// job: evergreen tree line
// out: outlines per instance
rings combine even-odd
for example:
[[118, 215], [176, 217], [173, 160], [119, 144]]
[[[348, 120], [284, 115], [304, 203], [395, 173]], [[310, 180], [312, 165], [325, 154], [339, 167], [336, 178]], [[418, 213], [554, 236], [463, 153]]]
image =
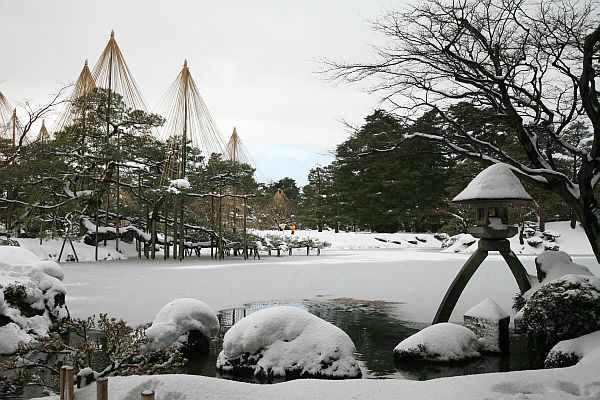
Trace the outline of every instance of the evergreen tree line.
[[[452, 233], [465, 231], [469, 224], [469, 210], [453, 205], [451, 201], [485, 165], [446, 150], [443, 144], [427, 140], [421, 134], [451, 134], [455, 126], [434, 111], [426, 113], [414, 122], [405, 122], [390, 112], [378, 110], [365, 118], [365, 123], [335, 148], [333, 163], [325, 166], [316, 166], [308, 173], [308, 184], [300, 189], [293, 178], [286, 177], [276, 182], [258, 183], [254, 177], [254, 168], [247, 164], [225, 159], [221, 154], [205, 155], [188, 143], [186, 153], [179, 151], [177, 137], [166, 142], [158, 141], [154, 132], [166, 122], [161, 116], [129, 108], [118, 94], [104, 89], [95, 89], [74, 102], [72, 122], [54, 135], [53, 140], [39, 141], [15, 149], [10, 141], [0, 142], [0, 160], [11, 160], [0, 164], [0, 202], [4, 227], [21, 236], [42, 237], [66, 233], [90, 235], [90, 223], [108, 228], [130, 224], [147, 233], [153, 224], [161, 224], [161, 232], [174, 235], [177, 224], [202, 228], [206, 231], [240, 231], [245, 219], [248, 227], [271, 229], [282, 223], [317, 229], [368, 230], [383, 232], [408, 231], [445, 231]], [[525, 158], [507, 123], [492, 110], [460, 102], [450, 108], [449, 115], [474, 136], [495, 144], [517, 158]], [[537, 203], [535, 210], [519, 210], [519, 215], [532, 219], [548, 220], [570, 218], [569, 211], [554, 194], [527, 186]], [[192, 189], [170, 188], [181, 154], [185, 154], [185, 172]], [[591, 135], [585, 126], [576, 124], [564, 136], [575, 146], [585, 146]], [[563, 155], [556, 158], [560, 169], [567, 175], [578, 169], [578, 159]], [[283, 193], [279, 202], [275, 201], [277, 192]], [[92, 243], [105, 237], [93, 236]]]
[[[407, 123], [387, 111], [379, 110], [365, 118], [365, 123], [336, 148], [334, 161], [326, 166], [316, 166], [309, 172], [307, 185], [303, 188], [299, 218], [305, 227], [386, 232], [407, 231], [445, 231], [452, 234], [466, 231], [472, 216], [468, 208], [450, 202], [487, 164], [448, 151], [441, 143], [427, 140], [426, 134], [451, 135], [457, 125], [449, 122], [447, 116], [460, 123], [460, 129], [468, 129], [472, 136], [492, 143], [518, 159], [525, 159], [525, 155], [508, 123], [490, 108], [483, 108], [464, 102], [451, 106], [444, 118], [434, 111], [427, 112], [413, 122]], [[514, 223], [525, 219], [538, 222], [543, 231], [545, 221], [571, 219], [570, 209], [554, 194], [530, 185], [525, 186], [537, 203], [529, 209], [516, 209]], [[547, 151], [555, 153], [559, 170], [570, 176], [576, 171], [579, 161], [548, 143]], [[588, 146], [591, 134], [584, 124], [576, 124], [562, 136], [576, 147]]]

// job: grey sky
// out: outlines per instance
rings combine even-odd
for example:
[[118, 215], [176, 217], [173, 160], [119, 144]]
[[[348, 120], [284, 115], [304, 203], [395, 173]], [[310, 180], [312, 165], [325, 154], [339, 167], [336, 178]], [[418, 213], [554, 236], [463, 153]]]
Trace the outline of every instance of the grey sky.
[[153, 108], [180, 70], [185, 57], [205, 101], [226, 142], [235, 126], [256, 164], [259, 181], [268, 181], [290, 176], [304, 184], [308, 171], [314, 164], [330, 162], [325, 154], [347, 137], [341, 118], [358, 125], [378, 104], [377, 98], [363, 93], [357, 85], [335, 85], [325, 82], [315, 72], [319, 67], [315, 60], [323, 55], [336, 60], [361, 61], [374, 58], [371, 45], [383, 39], [372, 32], [367, 21], [401, 2], [389, 0], [276, 1], [164, 1], [72, 0], [68, 1], [0, 0], [0, 90], [15, 104], [27, 99], [40, 103], [63, 85], [76, 79], [86, 58], [92, 68], [107, 42], [111, 29], [115, 29], [117, 41], [149, 107]]

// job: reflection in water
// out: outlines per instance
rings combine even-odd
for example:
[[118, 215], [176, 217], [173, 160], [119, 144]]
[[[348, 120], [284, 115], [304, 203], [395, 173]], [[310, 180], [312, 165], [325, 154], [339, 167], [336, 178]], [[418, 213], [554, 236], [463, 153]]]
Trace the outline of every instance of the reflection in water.
[[[527, 369], [529, 365], [526, 353], [526, 338], [520, 334], [511, 336], [511, 355], [486, 355], [479, 359], [464, 363], [439, 364], [429, 363], [394, 363], [393, 349], [401, 341], [427, 326], [426, 324], [418, 324], [401, 319], [401, 304], [376, 301], [363, 301], [343, 298], [325, 301], [306, 301], [295, 303], [253, 303], [241, 308], [222, 310], [219, 316], [221, 327], [219, 334], [211, 341], [209, 352], [189, 361], [184, 373], [233, 379], [233, 377], [220, 374], [215, 368], [216, 358], [222, 348], [223, 336], [232, 325], [244, 317], [260, 309], [281, 305], [295, 306], [304, 309], [321, 318], [335, 325], [347, 333], [356, 345], [357, 351], [357, 358], [361, 363], [364, 378], [382, 378], [426, 380], [440, 377]], [[258, 382], [251, 377], [234, 378], [249, 382]]]

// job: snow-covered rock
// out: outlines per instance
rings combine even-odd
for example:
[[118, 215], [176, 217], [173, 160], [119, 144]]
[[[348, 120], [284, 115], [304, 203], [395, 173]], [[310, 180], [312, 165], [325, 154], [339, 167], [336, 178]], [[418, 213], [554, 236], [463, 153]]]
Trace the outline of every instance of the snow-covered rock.
[[401, 360], [413, 360], [443, 362], [452, 361], [459, 361], [480, 356], [478, 339], [474, 332], [469, 329], [457, 324], [449, 323], [439, 323], [430, 326], [405, 339], [396, 346], [394, 350], [394, 358]]
[[338, 378], [356, 378], [362, 375], [360, 368], [354, 357], [355, 345], [345, 332], [333, 325], [299, 308], [287, 306], [278, 306], [257, 311], [239, 321], [225, 334], [223, 348], [217, 359], [217, 368], [223, 371], [234, 373], [252, 372], [255, 376], [262, 377], [293, 375], [304, 377], [316, 376]]
[[464, 325], [475, 333], [479, 339], [480, 351], [497, 352], [507, 352], [509, 349], [509, 326], [510, 316], [495, 302], [488, 297], [464, 313]]
[[568, 274], [581, 275], [593, 275], [587, 267], [574, 263], [569, 255], [562, 251], [546, 251], [535, 258], [535, 262], [538, 276], [539, 283], [548, 282]]
[[[47, 334], [49, 327], [53, 322], [66, 317], [68, 313], [64, 304], [66, 291], [62, 281], [64, 275], [61, 267], [53, 261], [41, 261], [36, 255], [24, 248], [18, 247], [0, 246], [0, 325], [3, 329], [3, 333], [0, 337], [3, 343], [3, 351], [9, 349], [13, 352], [17, 350], [19, 344], [26, 343], [36, 336], [43, 336]], [[4, 337], [8, 338], [4, 344]]]
[[219, 331], [220, 325], [217, 317], [213, 309], [201, 301], [190, 298], [181, 298], [173, 301], [164, 306], [157, 314], [152, 324], [146, 331], [146, 335], [151, 339], [150, 346], [153, 348], [163, 348], [173, 345], [179, 347], [188, 342], [188, 336], [191, 331], [197, 331], [208, 338], [212, 337]]

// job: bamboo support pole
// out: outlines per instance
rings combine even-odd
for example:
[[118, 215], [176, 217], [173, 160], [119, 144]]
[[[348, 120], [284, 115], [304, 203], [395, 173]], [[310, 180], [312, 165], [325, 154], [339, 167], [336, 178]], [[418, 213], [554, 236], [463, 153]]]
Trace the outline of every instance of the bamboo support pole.
[[170, 249], [170, 248], [168, 240], [168, 214], [169, 198], [166, 194], [164, 200], [164, 226], [163, 230], [164, 238], [164, 245], [163, 254], [165, 262], [169, 257]]
[[180, 206], [180, 239], [179, 260], [182, 261], [185, 257], [185, 234], [184, 213], [184, 199], [182, 196]]
[[140, 400], [155, 400], [155, 392], [152, 390], [145, 390], [141, 392]]
[[102, 378], [98, 378], [96, 386], [96, 400], [108, 400], [108, 378], [104, 377]]
[[245, 196], [243, 199], [243, 227], [244, 233], [243, 231], [244, 237], [244, 259], [246, 260], [249, 258], [248, 253], [247, 231], [247, 200]]
[[173, 259], [176, 260], [178, 259], [178, 245], [177, 247], [178, 241], [178, 221], [177, 204], [177, 200], [175, 197], [173, 200]]
[[156, 223], [154, 213], [153, 211], [153, 215], [150, 221], [151, 227], [151, 259], [155, 260], [156, 252], [156, 233], [157, 235], [156, 228]]

